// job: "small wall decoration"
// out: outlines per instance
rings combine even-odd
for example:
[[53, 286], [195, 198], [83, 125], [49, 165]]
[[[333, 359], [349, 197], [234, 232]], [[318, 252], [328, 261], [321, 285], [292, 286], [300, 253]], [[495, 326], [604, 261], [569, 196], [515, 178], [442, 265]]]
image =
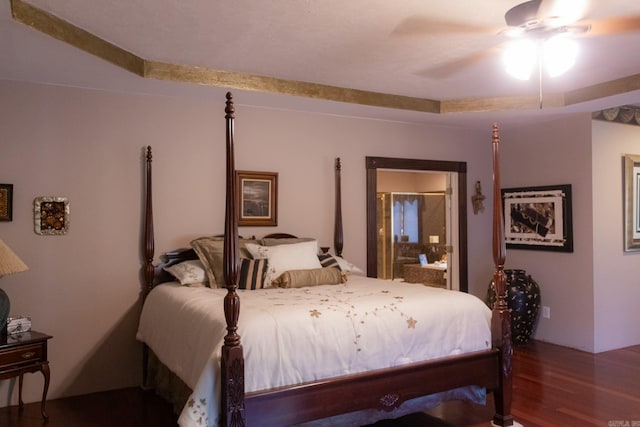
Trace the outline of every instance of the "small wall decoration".
[[63, 235], [68, 231], [69, 225], [69, 200], [65, 197], [37, 197], [34, 201], [34, 205], [35, 233], [42, 235]]
[[628, 105], [617, 107], [596, 111], [592, 113], [592, 118], [594, 119], [633, 125], [640, 125], [640, 109], [638, 106]]
[[624, 156], [624, 251], [640, 251], [640, 155], [632, 155], [628, 154]]
[[265, 172], [236, 171], [236, 185], [239, 190], [240, 198], [239, 226], [277, 226], [277, 173]]
[[481, 185], [480, 181], [476, 181], [475, 188], [475, 193], [471, 196], [473, 211], [476, 216], [480, 212], [484, 212], [484, 203], [485, 197], [482, 193]]
[[12, 212], [13, 184], [0, 184], [0, 221], [12, 221]]
[[572, 214], [571, 201], [571, 184], [550, 186], [502, 189], [504, 211], [505, 239], [507, 248], [541, 250], [565, 252], [573, 252]]

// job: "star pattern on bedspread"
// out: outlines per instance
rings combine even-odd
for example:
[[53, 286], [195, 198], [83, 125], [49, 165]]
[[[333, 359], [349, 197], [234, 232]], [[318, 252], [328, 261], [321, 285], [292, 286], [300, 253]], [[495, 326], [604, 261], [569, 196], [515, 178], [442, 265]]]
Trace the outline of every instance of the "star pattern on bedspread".
[[[417, 320], [401, 311], [401, 306], [404, 301], [404, 297], [396, 294], [388, 289], [374, 289], [369, 295], [355, 294], [349, 287], [347, 283], [343, 285], [332, 285], [331, 298], [326, 297], [326, 289], [317, 287], [299, 288], [298, 293], [291, 298], [291, 289], [277, 291], [277, 293], [288, 293], [288, 305], [296, 305], [303, 306], [310, 303], [320, 305], [308, 310], [310, 316], [321, 321], [323, 312], [331, 311], [335, 313], [342, 313], [351, 322], [353, 334], [353, 342], [358, 352], [362, 351], [360, 330], [370, 316], [378, 316], [385, 312], [395, 313], [406, 320], [408, 329], [416, 329]], [[379, 306], [362, 312], [358, 310], [359, 305], [353, 301], [354, 295], [358, 298], [373, 296], [381, 294], [386, 297], [386, 302], [382, 302]], [[279, 305], [278, 297], [273, 298], [274, 305]]]
[[192, 412], [192, 416], [197, 425], [201, 425], [205, 426], [209, 424], [207, 415], [206, 404], [206, 399], [201, 398], [196, 401], [192, 396], [188, 401], [187, 405]]
[[413, 329], [415, 329], [415, 324], [416, 326], [417, 321], [411, 317], [408, 319], [407, 320], [408, 328]]

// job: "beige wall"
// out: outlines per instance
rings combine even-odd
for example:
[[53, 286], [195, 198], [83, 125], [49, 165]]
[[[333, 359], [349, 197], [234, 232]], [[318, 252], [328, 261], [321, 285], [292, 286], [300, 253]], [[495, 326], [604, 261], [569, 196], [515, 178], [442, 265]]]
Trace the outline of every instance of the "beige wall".
[[[224, 217], [224, 97], [197, 99], [144, 96], [0, 81], [0, 182], [14, 184], [14, 221], [0, 223], [0, 237], [18, 253], [31, 269], [27, 272], [1, 278], [0, 285], [11, 297], [12, 313], [32, 316], [34, 328], [52, 334], [49, 357], [52, 369], [51, 398], [140, 384], [140, 345], [134, 340], [139, 312], [140, 225], [142, 212], [142, 155], [145, 144], [154, 146], [154, 205], [156, 221], [156, 254], [185, 245], [197, 235], [222, 232]], [[507, 267], [527, 269], [542, 286], [543, 304], [551, 306], [551, 320], [541, 319], [536, 338], [591, 351], [639, 343], [638, 331], [630, 327], [639, 321], [631, 306], [639, 297], [633, 279], [639, 276], [634, 254], [622, 254], [616, 222], [618, 199], [600, 205], [591, 201], [592, 197], [621, 194], [620, 185], [620, 153], [637, 151], [632, 146], [638, 130], [618, 134], [615, 124], [594, 124], [592, 145], [590, 116], [583, 115], [567, 120], [503, 133], [502, 166], [504, 187], [569, 183], [573, 185], [574, 231], [574, 254], [508, 250]], [[346, 257], [362, 267], [366, 262], [365, 156], [407, 157], [467, 162], [467, 194], [472, 195], [475, 182], [480, 180], [488, 201], [491, 197], [490, 124], [485, 134], [445, 128], [256, 108], [242, 105], [242, 93], [237, 93], [236, 162], [238, 169], [279, 172], [279, 226], [275, 228], [241, 228], [244, 235], [281, 231], [317, 237], [322, 245], [331, 245], [334, 196], [333, 158], [343, 158], [343, 215]], [[483, 298], [493, 270], [491, 251], [491, 210], [488, 202], [486, 212], [475, 215], [468, 209], [470, 291]], [[71, 228], [66, 236], [37, 236], [33, 231], [33, 199], [38, 196], [67, 196], [71, 207]], [[42, 384], [41, 375], [25, 376], [25, 401], [39, 401]], [[9, 396], [13, 381], [1, 381], [0, 406], [16, 403], [16, 392]], [[607, 143], [624, 143], [609, 154]], [[610, 220], [605, 228], [598, 227], [604, 214]]]
[[[134, 385], [141, 381], [140, 346], [134, 339], [140, 307], [140, 245], [143, 147], [150, 143], [154, 148], [154, 195], [156, 254], [185, 245], [195, 236], [222, 232], [224, 217], [224, 97], [197, 99], [146, 96], [0, 81], [0, 182], [14, 184], [14, 221], [0, 223], [0, 235], [30, 267], [29, 271], [0, 279], [12, 302], [12, 313], [32, 316], [34, 328], [54, 335], [49, 352], [51, 367], [51, 398]], [[477, 179], [488, 188], [491, 177], [490, 126], [483, 135], [454, 129], [255, 108], [242, 105], [242, 93], [236, 93], [236, 164], [239, 169], [279, 172], [279, 225], [275, 228], [241, 228], [244, 235], [281, 231], [317, 237], [322, 245], [331, 245], [334, 197], [334, 157], [343, 158], [343, 215], [346, 257], [364, 268], [366, 259], [365, 156], [409, 157], [467, 162], [469, 195]], [[469, 208], [469, 290], [483, 297], [493, 268], [490, 247], [491, 213], [474, 216]], [[70, 232], [64, 236], [40, 236], [33, 233], [33, 199], [38, 196], [67, 196], [70, 201]], [[39, 401], [42, 384], [41, 375], [25, 376], [25, 401]], [[13, 382], [0, 381], [0, 406], [16, 402], [16, 393], [8, 397]]]
[[593, 121], [593, 167], [593, 178], [594, 200], [598, 201], [593, 207], [594, 230], [593, 251], [594, 276], [595, 326], [595, 351], [601, 351], [633, 345], [640, 343], [640, 312], [637, 306], [640, 299], [640, 252], [624, 252], [623, 227], [623, 165], [622, 160], [625, 154], [640, 155], [640, 127], [599, 121]]
[[506, 267], [524, 269], [534, 278], [541, 288], [542, 304], [551, 308], [551, 319], [540, 318], [535, 338], [588, 351], [594, 351], [594, 310], [592, 249], [593, 233], [591, 166], [591, 118], [587, 113], [569, 119], [521, 129], [515, 132], [505, 132], [503, 136], [502, 172], [504, 187], [522, 187], [561, 184], [572, 184], [572, 192], [574, 253], [507, 249]]
[[377, 192], [441, 192], [446, 190], [446, 182], [447, 174], [435, 172], [404, 172], [381, 170], [377, 170]]
[[593, 352], [598, 352], [640, 344], [640, 331], [634, 325], [640, 324], [640, 314], [635, 306], [640, 297], [638, 282], [640, 271], [639, 253], [627, 253], [623, 252], [622, 199], [622, 158], [625, 153], [640, 154], [640, 127], [591, 120], [590, 115], [579, 115], [571, 119], [503, 133], [502, 162], [504, 187], [562, 184], [572, 184], [574, 253], [562, 253], [522, 250], [508, 250], [506, 265], [511, 268], [525, 268], [536, 280], [542, 289], [542, 304], [551, 307], [551, 319], [540, 318], [535, 338]]

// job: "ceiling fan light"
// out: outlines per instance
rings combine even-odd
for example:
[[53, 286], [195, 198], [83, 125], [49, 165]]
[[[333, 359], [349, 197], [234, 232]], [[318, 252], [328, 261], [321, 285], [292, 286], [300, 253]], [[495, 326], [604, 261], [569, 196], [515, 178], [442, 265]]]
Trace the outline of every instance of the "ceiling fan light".
[[515, 78], [522, 80], [529, 80], [536, 64], [537, 58], [537, 51], [536, 44], [532, 41], [528, 39], [523, 39], [512, 43], [504, 50], [503, 60], [508, 74]]
[[575, 64], [578, 52], [578, 47], [575, 41], [561, 36], [557, 36], [545, 41], [543, 48], [543, 61], [548, 73], [552, 77], [556, 77], [566, 72]]

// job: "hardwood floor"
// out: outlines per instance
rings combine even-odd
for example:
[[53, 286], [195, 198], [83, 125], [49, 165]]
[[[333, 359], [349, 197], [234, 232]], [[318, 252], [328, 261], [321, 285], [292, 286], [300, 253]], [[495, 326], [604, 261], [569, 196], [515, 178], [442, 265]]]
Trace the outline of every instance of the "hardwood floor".
[[[595, 355], [541, 342], [533, 342], [525, 346], [515, 347], [513, 413], [516, 420], [527, 427], [569, 426], [640, 427], [640, 345]], [[51, 420], [47, 424], [41, 419], [39, 403], [27, 404], [21, 414], [16, 407], [0, 408], [0, 427], [31, 427], [38, 426], [61, 427], [176, 427], [176, 418], [170, 406], [152, 393], [135, 388], [126, 389], [48, 401], [46, 406]], [[483, 406], [460, 402], [449, 402], [426, 413], [414, 414], [395, 420], [387, 420], [376, 423], [374, 427], [486, 427], [493, 414], [492, 403]]]

